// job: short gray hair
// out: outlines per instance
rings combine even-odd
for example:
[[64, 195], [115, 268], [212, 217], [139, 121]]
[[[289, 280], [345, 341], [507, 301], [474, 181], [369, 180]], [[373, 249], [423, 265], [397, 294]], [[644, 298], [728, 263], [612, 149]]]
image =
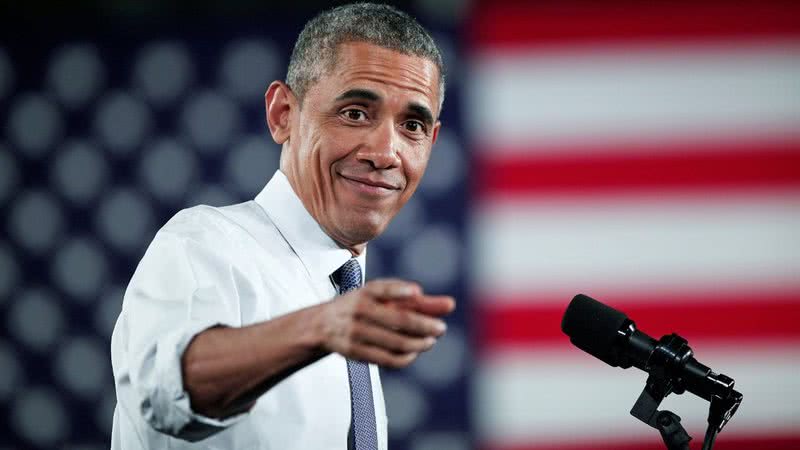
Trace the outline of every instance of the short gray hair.
[[306, 23], [295, 44], [288, 67], [286, 82], [301, 102], [308, 89], [328, 70], [335, 65], [339, 45], [348, 42], [364, 42], [409, 55], [425, 58], [433, 62], [439, 71], [439, 110], [444, 99], [445, 81], [444, 67], [440, 51], [430, 34], [411, 16], [389, 5], [366, 3], [357, 3], [337, 7], [321, 13]]

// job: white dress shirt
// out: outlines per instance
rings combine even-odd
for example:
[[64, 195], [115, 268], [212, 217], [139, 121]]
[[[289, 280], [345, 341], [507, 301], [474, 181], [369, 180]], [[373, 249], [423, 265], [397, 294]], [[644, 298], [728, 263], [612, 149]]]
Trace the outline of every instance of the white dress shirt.
[[[112, 336], [111, 351], [117, 398], [114, 415], [111, 449], [116, 450], [130, 449], [345, 450], [351, 417], [349, 384], [345, 357], [333, 353], [291, 375], [260, 397], [252, 410], [220, 421], [193, 412], [182, 382], [181, 357], [192, 337], [214, 325], [238, 327], [268, 320], [299, 309], [331, 300], [337, 294], [329, 276], [352, 256], [348, 250], [339, 247], [318, 225], [293, 191], [285, 176], [279, 170], [255, 200], [220, 208], [199, 206], [180, 211], [157, 233], [136, 270], [125, 293], [122, 310]], [[370, 365], [380, 450], [387, 449], [387, 426], [384, 402], [377, 367]], [[365, 260], [364, 253], [358, 259], [363, 269]], [[249, 351], [245, 348], [229, 349], [233, 352]]]

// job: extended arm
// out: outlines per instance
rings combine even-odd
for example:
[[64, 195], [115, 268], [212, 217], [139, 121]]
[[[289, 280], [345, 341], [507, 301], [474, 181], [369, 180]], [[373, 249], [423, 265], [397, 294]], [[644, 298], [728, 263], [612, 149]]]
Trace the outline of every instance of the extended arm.
[[451, 297], [424, 295], [416, 284], [399, 280], [376, 280], [333, 301], [294, 312], [271, 320], [240, 328], [216, 327], [203, 331], [192, 340], [182, 358], [183, 383], [195, 411], [211, 417], [221, 418], [249, 409], [260, 395], [294, 372], [333, 351], [348, 357], [391, 367], [402, 367], [411, 363], [421, 351], [428, 350], [445, 330], [444, 323], [435, 317], [449, 313], [455, 305]]

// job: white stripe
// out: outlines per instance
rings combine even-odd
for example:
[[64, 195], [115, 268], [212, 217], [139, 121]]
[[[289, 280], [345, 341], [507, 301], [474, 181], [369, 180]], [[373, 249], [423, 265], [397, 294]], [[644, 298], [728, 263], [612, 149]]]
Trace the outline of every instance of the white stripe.
[[488, 150], [553, 150], [552, 147], [634, 143], [704, 141], [725, 138], [753, 139], [776, 138], [786, 133], [797, 136], [800, 123], [800, 39], [763, 41], [695, 42], [666, 45], [568, 46], [559, 51], [530, 50], [478, 54], [473, 61], [466, 99], [467, 122], [475, 140]]
[[[500, 445], [535, 443], [545, 448], [548, 443], [585, 442], [596, 440], [621, 440], [649, 437], [658, 443], [658, 433], [628, 414], [644, 385], [646, 373], [633, 368], [626, 370], [611, 367], [574, 348], [574, 352], [549, 352], [545, 350], [498, 354], [484, 364], [477, 374], [474, 401], [479, 436], [482, 441]], [[775, 342], [768, 346], [748, 346], [740, 343], [714, 348], [695, 348], [699, 360], [717, 372], [726, 374], [736, 380], [736, 389], [744, 395], [742, 406], [722, 433], [720, 440], [727, 436], [791, 431], [800, 428], [800, 379], [797, 375], [800, 359], [799, 342]], [[687, 392], [686, 395], [669, 395], [660, 408], [673, 411], [682, 418], [682, 424], [696, 440], [703, 440], [709, 403]]]
[[712, 291], [729, 288], [797, 286], [800, 273], [800, 190], [783, 192], [739, 193], [730, 190], [720, 194], [672, 194], [668, 196], [590, 197], [576, 204], [574, 198], [537, 198], [510, 200], [497, 199], [477, 210], [471, 224], [473, 289], [492, 299], [523, 297], [535, 299], [537, 293], [557, 294], [567, 300], [580, 291], [601, 298], [607, 293], [654, 291]]

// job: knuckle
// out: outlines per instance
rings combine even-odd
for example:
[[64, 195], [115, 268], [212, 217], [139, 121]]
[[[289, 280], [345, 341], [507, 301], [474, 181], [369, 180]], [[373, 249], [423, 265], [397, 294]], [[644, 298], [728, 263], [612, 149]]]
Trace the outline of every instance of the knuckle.
[[393, 332], [389, 331], [384, 337], [383, 344], [384, 342], [384, 348], [390, 351], [395, 352], [404, 352], [405, 344], [403, 338], [394, 334]]
[[364, 288], [369, 288], [370, 291], [375, 292], [384, 289], [390, 280], [385, 278], [380, 278], [378, 279], [374, 279], [369, 281], [364, 284]]
[[348, 356], [352, 355], [354, 351], [353, 346], [350, 340], [344, 339], [346, 340], [342, 340], [339, 344], [338, 349], [336, 349], [337, 353], [339, 353], [343, 355]]
[[346, 331], [346, 335], [349, 341], [353, 341], [359, 339], [363, 334], [363, 330], [361, 326], [357, 323], [351, 322], [348, 327]]
[[407, 310], [399, 309], [398, 311], [397, 309], [399, 325], [404, 328], [408, 329], [413, 328], [416, 322], [414, 314]]
[[416, 345], [414, 341], [410, 339], [402, 339], [399, 344], [397, 349], [403, 353], [408, 353], [416, 350]]
[[359, 332], [355, 328], [351, 326], [346, 329], [342, 334], [341, 344], [345, 352], [352, 352], [356, 346], [359, 341]]
[[355, 305], [353, 311], [353, 315], [357, 318], [362, 318], [369, 315], [371, 311], [373, 306], [367, 297], [362, 296], [358, 296], [355, 301]]

